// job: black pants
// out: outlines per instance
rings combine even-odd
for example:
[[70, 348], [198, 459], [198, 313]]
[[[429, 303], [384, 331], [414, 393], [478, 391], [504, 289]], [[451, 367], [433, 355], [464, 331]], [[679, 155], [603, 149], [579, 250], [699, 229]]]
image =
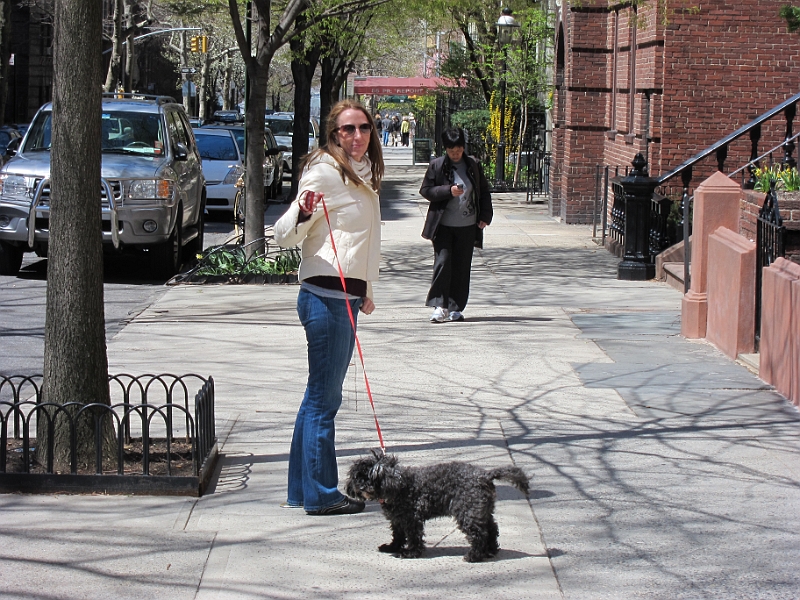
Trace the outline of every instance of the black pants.
[[463, 311], [467, 303], [469, 292], [471, 268], [476, 232], [475, 225], [463, 227], [451, 227], [440, 225], [437, 229], [433, 244], [435, 256], [432, 283], [426, 302], [426, 306], [446, 308], [451, 311]]

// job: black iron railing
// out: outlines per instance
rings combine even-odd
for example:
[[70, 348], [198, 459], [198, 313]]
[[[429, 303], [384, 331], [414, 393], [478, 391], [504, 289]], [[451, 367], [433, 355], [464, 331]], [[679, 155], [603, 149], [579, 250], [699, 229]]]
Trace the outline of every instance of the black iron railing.
[[[44, 433], [47, 452], [45, 456], [38, 455], [40, 470], [49, 475], [55, 474], [53, 449], [57, 428], [65, 428], [69, 444], [70, 474], [78, 475], [78, 427], [87, 422], [95, 433], [93, 442], [95, 475], [108, 474], [108, 458], [103, 455], [103, 431], [111, 424], [115, 436], [114, 469], [116, 475], [125, 475], [125, 448], [137, 433], [141, 441], [140, 475], [150, 476], [154, 442], [158, 440], [165, 445], [165, 452], [158, 454], [164, 457], [167, 478], [173, 474], [173, 445], [182, 438], [190, 448], [192, 474], [199, 477], [205, 463], [216, 447], [214, 392], [214, 380], [193, 374], [178, 376], [168, 374], [135, 376], [124, 374], [109, 376], [111, 399], [120, 401], [109, 405], [97, 403], [86, 404], [74, 403], [59, 404], [42, 402], [41, 376], [0, 376], [0, 408], [0, 477], [8, 472], [8, 450], [11, 439], [20, 441], [13, 450], [22, 454], [21, 473], [31, 474], [37, 431]], [[202, 384], [193, 399], [188, 383], [193, 379]]]
[[756, 287], [755, 310], [755, 340], [757, 346], [760, 340], [760, 333], [762, 298], [761, 288], [763, 268], [772, 264], [777, 258], [785, 256], [786, 231], [780, 212], [777, 194], [773, 182], [757, 218], [756, 239]]
[[[664, 185], [677, 175], [681, 176], [683, 192], [679, 208], [684, 242], [684, 279], [685, 291], [689, 289], [689, 269], [691, 250], [689, 239], [691, 232], [692, 197], [690, 189], [694, 166], [711, 155], [716, 156], [718, 171], [724, 170], [730, 144], [746, 134], [750, 140], [750, 160], [743, 166], [733, 172], [730, 176], [748, 171], [751, 177], [742, 183], [744, 188], [752, 188], [755, 183], [755, 170], [763, 159], [778, 149], [783, 150], [782, 165], [797, 166], [793, 156], [796, 146], [795, 141], [800, 135], [793, 133], [793, 121], [796, 115], [796, 105], [800, 98], [800, 94], [796, 94], [682, 163], [667, 173], [658, 177], [649, 178], [654, 190]], [[665, 247], [660, 245], [670, 239], [663, 229], [663, 214], [667, 206], [653, 194], [655, 200], [649, 220], [637, 219], [638, 224], [632, 224], [627, 213], [628, 205], [635, 194], [625, 192], [623, 182], [612, 183], [614, 199], [610, 212], [609, 235], [615, 250], [626, 245], [639, 247], [642, 234], [638, 227], [647, 227], [651, 240], [648, 257], [637, 249], [636, 260], [648, 262]], [[759, 154], [762, 124], [781, 114], [785, 116], [786, 125], [783, 142], [764, 153]], [[625, 238], [630, 236], [634, 231], [637, 239], [635, 244]], [[632, 185], [645, 186], [640, 177], [637, 183], [631, 180]], [[638, 154], [633, 164], [640, 160]], [[643, 172], [647, 169], [645, 160]]]

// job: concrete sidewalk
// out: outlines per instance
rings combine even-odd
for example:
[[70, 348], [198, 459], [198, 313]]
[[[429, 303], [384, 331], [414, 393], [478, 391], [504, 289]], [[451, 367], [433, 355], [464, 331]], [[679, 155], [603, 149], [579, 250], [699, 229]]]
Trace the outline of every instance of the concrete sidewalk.
[[[800, 594], [800, 419], [796, 410], [753, 375], [706, 344], [680, 338], [680, 293], [663, 284], [616, 281], [616, 259], [592, 242], [590, 227], [562, 225], [547, 215], [545, 205], [527, 204], [517, 194], [495, 196], [495, 219], [474, 259], [472, 293], [464, 323], [430, 324], [424, 302], [432, 265], [431, 244], [419, 238], [426, 204], [417, 194], [424, 167], [409, 167], [404, 153], [392, 149], [383, 196], [383, 266], [373, 315], [359, 319], [359, 333], [387, 447], [407, 465], [461, 459], [489, 467], [516, 464], [534, 477], [529, 499], [504, 484], [498, 486], [497, 516], [502, 550], [494, 561], [465, 564], [466, 541], [450, 520], [431, 521], [426, 528], [427, 552], [420, 560], [400, 560], [376, 551], [390, 536], [377, 504], [356, 516], [314, 517], [284, 508], [289, 440], [305, 380], [305, 339], [295, 311], [296, 286], [180, 286], [172, 289], [108, 342], [110, 372], [194, 372], [215, 377], [218, 431], [224, 457], [211, 492], [201, 499], [0, 495], [0, 595], [4, 598], [226, 599], [355, 598], [570, 598], [797, 598]], [[336, 428], [341, 476], [352, 461], [378, 444], [360, 370], [352, 369]], [[272, 206], [268, 214], [275, 219], [286, 207]]]

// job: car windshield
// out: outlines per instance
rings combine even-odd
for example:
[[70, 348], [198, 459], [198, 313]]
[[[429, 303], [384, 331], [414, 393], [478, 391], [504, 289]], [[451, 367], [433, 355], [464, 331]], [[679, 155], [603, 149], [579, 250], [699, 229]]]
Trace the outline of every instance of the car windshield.
[[239, 157], [236, 146], [233, 139], [229, 136], [211, 135], [195, 132], [196, 140], [201, 159], [212, 160], [237, 161]]
[[239, 148], [240, 153], [245, 154], [245, 134], [244, 129], [237, 129], [235, 130], [231, 130], [234, 135], [237, 144]]
[[265, 123], [270, 129], [275, 136], [291, 136], [293, 133], [293, 120], [289, 119], [266, 119]]
[[[121, 111], [103, 111], [101, 120], [102, 128], [101, 140], [103, 152], [112, 152], [159, 156], [164, 154], [164, 136], [161, 120], [159, 114]], [[40, 112], [32, 125], [22, 152], [46, 151], [50, 149], [52, 132], [52, 111]]]

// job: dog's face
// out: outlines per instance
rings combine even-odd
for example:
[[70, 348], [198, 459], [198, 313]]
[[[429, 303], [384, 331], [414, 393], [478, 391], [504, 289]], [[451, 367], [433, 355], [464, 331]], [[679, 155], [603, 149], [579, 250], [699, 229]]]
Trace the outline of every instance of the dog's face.
[[393, 456], [384, 456], [373, 450], [373, 455], [355, 461], [350, 468], [345, 488], [348, 495], [352, 497], [367, 500], [385, 499], [390, 497], [402, 487], [402, 477], [400, 471], [397, 467], [397, 458]]

